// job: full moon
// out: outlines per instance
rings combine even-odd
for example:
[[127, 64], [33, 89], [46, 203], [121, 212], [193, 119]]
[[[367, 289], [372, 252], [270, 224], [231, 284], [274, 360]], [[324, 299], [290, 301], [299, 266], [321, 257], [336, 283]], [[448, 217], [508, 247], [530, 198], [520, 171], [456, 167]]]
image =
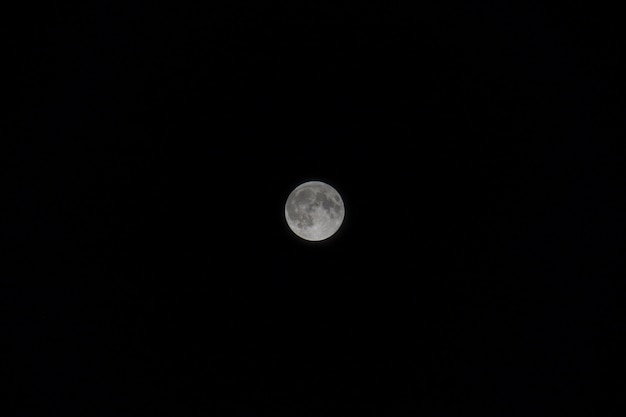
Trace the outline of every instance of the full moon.
[[337, 232], [343, 222], [345, 214], [344, 204], [340, 194], [331, 186], [321, 181], [308, 181], [295, 188], [290, 194], [285, 205], [285, 218], [290, 229], [299, 237], [309, 241], [319, 241], [327, 239]]

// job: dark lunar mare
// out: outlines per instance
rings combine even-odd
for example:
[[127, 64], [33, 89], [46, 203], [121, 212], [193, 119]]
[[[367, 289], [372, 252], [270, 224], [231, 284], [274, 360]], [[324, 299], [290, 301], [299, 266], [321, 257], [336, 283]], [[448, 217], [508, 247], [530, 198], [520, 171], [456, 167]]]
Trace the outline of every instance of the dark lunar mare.
[[324, 210], [329, 213], [330, 218], [335, 218], [335, 215], [338, 213], [339, 209], [338, 205], [323, 192], [317, 192], [316, 196], [317, 202], [316, 200], [316, 204], [322, 203], [321, 204]]

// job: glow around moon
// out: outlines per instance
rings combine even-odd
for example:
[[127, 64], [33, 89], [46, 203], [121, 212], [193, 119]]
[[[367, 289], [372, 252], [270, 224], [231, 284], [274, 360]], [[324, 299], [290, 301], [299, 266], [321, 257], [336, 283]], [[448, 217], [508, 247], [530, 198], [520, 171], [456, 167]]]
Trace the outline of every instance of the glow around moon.
[[290, 229], [298, 236], [309, 241], [319, 241], [324, 240], [335, 234], [340, 227], [344, 219], [345, 213], [344, 203], [340, 195], [331, 185], [318, 181], [308, 181], [295, 188], [290, 194], [285, 205], [285, 218]]

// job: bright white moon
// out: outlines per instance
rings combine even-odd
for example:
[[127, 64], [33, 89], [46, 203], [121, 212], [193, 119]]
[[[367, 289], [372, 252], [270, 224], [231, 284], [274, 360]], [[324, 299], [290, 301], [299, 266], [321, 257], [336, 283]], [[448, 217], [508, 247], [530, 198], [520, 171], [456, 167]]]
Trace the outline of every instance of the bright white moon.
[[331, 185], [318, 181], [308, 181], [295, 188], [290, 194], [285, 205], [285, 218], [290, 229], [298, 236], [309, 241], [320, 241], [328, 238], [337, 232], [344, 219], [345, 213], [344, 203], [340, 195]]

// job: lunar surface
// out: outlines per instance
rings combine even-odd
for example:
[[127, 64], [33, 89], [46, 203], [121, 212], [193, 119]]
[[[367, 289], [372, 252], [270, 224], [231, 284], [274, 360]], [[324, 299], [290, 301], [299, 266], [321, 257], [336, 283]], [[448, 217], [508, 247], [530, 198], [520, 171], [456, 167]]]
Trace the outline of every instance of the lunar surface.
[[343, 200], [337, 191], [331, 186], [325, 183], [317, 181], [310, 181], [302, 184], [295, 188], [290, 194], [285, 205], [285, 215], [288, 226], [298, 236], [309, 241], [319, 241], [324, 240], [336, 233], [344, 220], [345, 212]]

